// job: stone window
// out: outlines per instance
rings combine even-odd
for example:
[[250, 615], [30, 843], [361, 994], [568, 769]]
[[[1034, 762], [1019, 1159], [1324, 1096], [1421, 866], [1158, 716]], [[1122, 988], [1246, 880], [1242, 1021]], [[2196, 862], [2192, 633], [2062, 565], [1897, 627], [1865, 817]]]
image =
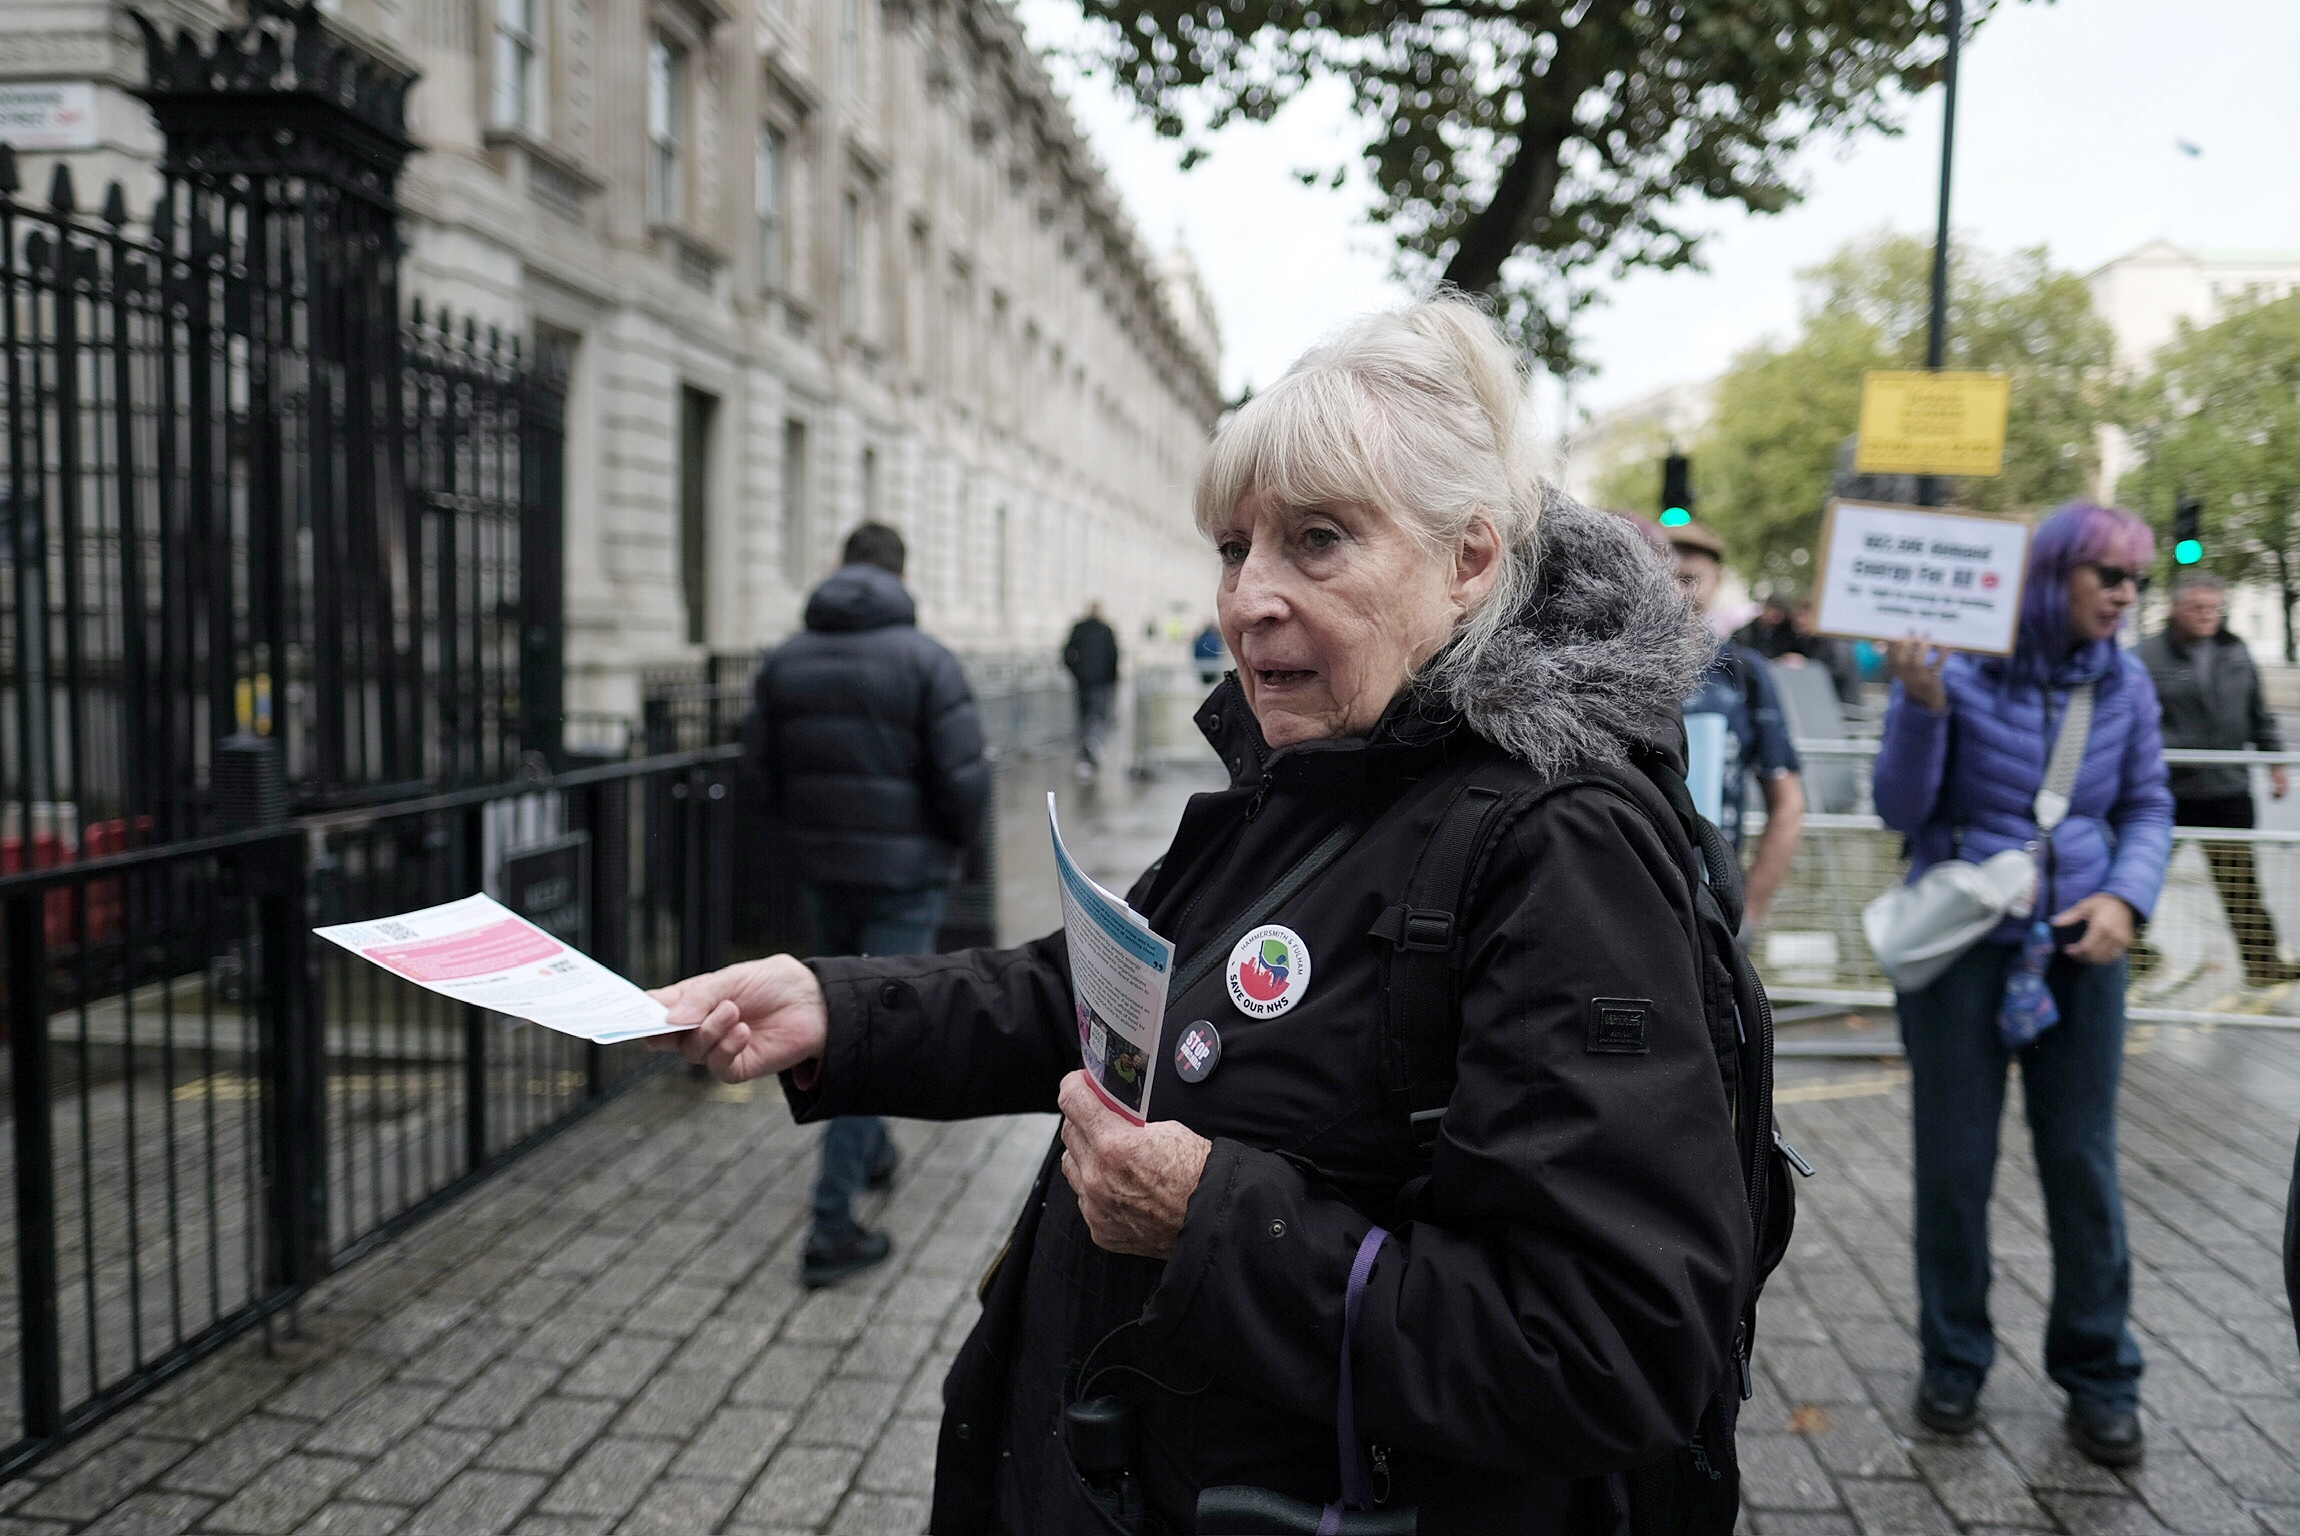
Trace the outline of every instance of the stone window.
[[648, 222], [658, 225], [677, 225], [686, 213], [686, 145], [689, 86], [687, 50], [667, 34], [658, 30], [651, 39], [648, 60], [647, 91], [648, 156], [646, 189]]
[[808, 484], [808, 427], [803, 420], [787, 417], [783, 424], [780, 495], [781, 507], [781, 564], [785, 579], [795, 587], [804, 587], [812, 574], [810, 567], [810, 514]]
[[546, 131], [540, 0], [495, 0], [492, 126], [540, 137]]
[[758, 289], [763, 293], [778, 293], [786, 286], [786, 211], [789, 202], [786, 184], [787, 146], [783, 133], [772, 127], [763, 127], [758, 138], [755, 169], [755, 197], [757, 224]]

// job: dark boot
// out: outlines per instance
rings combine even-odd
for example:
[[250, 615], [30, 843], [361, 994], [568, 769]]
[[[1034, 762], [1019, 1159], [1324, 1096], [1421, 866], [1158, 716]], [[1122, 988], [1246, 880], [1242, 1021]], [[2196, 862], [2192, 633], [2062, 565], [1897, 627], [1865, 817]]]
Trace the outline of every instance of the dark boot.
[[1971, 1432], [1979, 1422], [1978, 1388], [1957, 1377], [1928, 1375], [1921, 1383], [1914, 1404], [1915, 1415], [1926, 1428], [1943, 1435], [1961, 1436]]
[[2073, 1444], [2089, 1459], [2106, 1467], [2126, 1467], [2141, 1462], [2144, 1452], [2144, 1435], [2135, 1409], [2112, 1407], [2071, 1397], [2065, 1422]]
[[827, 1287], [884, 1261], [891, 1253], [891, 1241], [885, 1234], [857, 1226], [842, 1235], [826, 1238], [819, 1233], [810, 1238], [802, 1263], [802, 1284], [809, 1290]]

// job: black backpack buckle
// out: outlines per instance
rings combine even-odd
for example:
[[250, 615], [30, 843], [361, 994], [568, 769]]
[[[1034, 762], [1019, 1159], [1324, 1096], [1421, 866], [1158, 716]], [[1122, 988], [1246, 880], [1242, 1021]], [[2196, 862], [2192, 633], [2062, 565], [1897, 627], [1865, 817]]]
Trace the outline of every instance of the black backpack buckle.
[[1403, 910], [1398, 947], [1409, 951], [1442, 952], [1450, 950], [1453, 944], [1455, 928], [1455, 915], [1449, 911], [1408, 907]]

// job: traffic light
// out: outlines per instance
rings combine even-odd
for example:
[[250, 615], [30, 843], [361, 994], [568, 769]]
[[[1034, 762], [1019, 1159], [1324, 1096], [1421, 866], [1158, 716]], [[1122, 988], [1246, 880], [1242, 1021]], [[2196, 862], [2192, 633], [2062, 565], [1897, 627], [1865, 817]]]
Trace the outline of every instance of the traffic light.
[[2201, 536], [2201, 500], [2183, 495], [2176, 504], [2173, 522], [2173, 558], [2178, 565], [2195, 565], [2202, 559], [2204, 551]]
[[1691, 508], [1694, 502], [1690, 485], [1689, 460], [1684, 454], [1672, 452], [1663, 459], [1661, 526], [1671, 528], [1685, 526], [1692, 521]]

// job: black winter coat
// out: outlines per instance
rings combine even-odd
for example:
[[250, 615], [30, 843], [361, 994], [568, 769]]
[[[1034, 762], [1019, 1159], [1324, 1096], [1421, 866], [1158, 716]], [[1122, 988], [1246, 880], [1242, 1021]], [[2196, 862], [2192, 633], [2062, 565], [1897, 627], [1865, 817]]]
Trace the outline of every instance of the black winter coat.
[[[1312, 954], [1311, 986], [1290, 1013], [1252, 1021], [1230, 1006], [1221, 967], [1170, 1004], [1150, 1110], [1214, 1141], [1174, 1253], [1162, 1263], [1095, 1248], [1052, 1149], [984, 1294], [984, 1315], [947, 1379], [932, 1529], [941, 1533], [1114, 1531], [1087, 1497], [1058, 1437], [1062, 1408], [1083, 1386], [1129, 1399], [1141, 1425], [1136, 1465], [1156, 1532], [1187, 1532], [1198, 1488], [1248, 1482], [1321, 1504], [1339, 1492], [1334, 1423], [1343, 1298], [1353, 1253], [1374, 1220], [1394, 1233], [1374, 1270], [1354, 1337], [1358, 1423], [1388, 1469], [1391, 1502], [1419, 1505], [1424, 1536], [1620, 1530], [1618, 1472], [1688, 1443], [1702, 1406], [1726, 1379], [1752, 1254], [1729, 1111], [1705, 1023], [1684, 841], [1633, 769], [1589, 766], [1609, 780], [1546, 798], [1499, 834], [1462, 915], [1457, 1086], [1429, 1164], [1387, 1094], [1382, 1055], [1386, 946], [1367, 931], [1402, 886], [1453, 789], [1471, 775], [1528, 785], [1541, 777], [1462, 722], [1402, 700], [1372, 737], [1267, 750], [1231, 679], [1200, 716], [1234, 783], [1192, 800], [1170, 849], [1128, 898], [1185, 957], [1218, 936], [1251, 900], [1360, 805], [1380, 812], [1369, 832], [1270, 919], [1294, 929]], [[813, 961], [829, 1006], [828, 1052], [806, 1089], [786, 1075], [785, 1091], [802, 1120], [863, 1111], [934, 1119], [1052, 1109], [1060, 1080], [1080, 1063], [1062, 935], [1017, 948], [928, 958]], [[1591, 1052], [1592, 999], [1649, 999], [1645, 1055]], [[1603, 701], [1548, 698], [1523, 710], [1621, 708], [1662, 734], [1682, 688], [1626, 680]], [[1170, 1069], [1179, 1033], [1201, 1018], [1222, 1032], [1220, 1064], [1196, 1085]], [[1685, 612], [1656, 563], [1647, 576], [1652, 623], [1681, 624]]]
[[1115, 633], [1106, 622], [1090, 616], [1077, 621], [1068, 637], [1064, 649], [1064, 664], [1080, 687], [1114, 684], [1119, 676], [1119, 649]]
[[991, 786], [979, 719], [963, 670], [950, 651], [915, 628], [915, 605], [898, 577], [876, 566], [855, 563], [836, 572], [812, 594], [805, 612], [806, 630], [767, 655], [755, 677], [753, 710], [745, 725], [745, 763], [761, 783], [769, 813], [787, 830], [807, 883], [896, 891], [920, 890], [948, 883], [961, 852], [978, 835]]
[[[2167, 630], [2144, 639], [2136, 649], [2153, 682], [2161, 708], [2164, 745], [2170, 748], [2214, 750], [2281, 750], [2280, 729], [2265, 704], [2261, 680], [2250, 651], [2241, 639], [2223, 630], [2197, 645], [2184, 644]], [[2251, 770], [2242, 766], [2174, 766], [2168, 779], [2175, 800], [2232, 799], [2251, 796]], [[2194, 654], [2206, 645], [2213, 649], [2209, 674], [2198, 674]]]

